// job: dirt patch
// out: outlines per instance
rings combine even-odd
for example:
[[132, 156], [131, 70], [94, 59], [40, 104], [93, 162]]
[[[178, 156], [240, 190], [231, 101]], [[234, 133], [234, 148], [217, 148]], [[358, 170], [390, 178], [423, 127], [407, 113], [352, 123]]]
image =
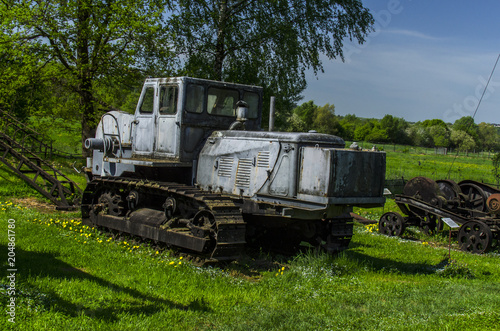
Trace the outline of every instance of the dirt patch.
[[15, 204], [42, 212], [53, 212], [56, 210], [56, 206], [54, 204], [43, 201], [33, 197], [28, 197], [24, 198], [16, 198], [11, 200]]

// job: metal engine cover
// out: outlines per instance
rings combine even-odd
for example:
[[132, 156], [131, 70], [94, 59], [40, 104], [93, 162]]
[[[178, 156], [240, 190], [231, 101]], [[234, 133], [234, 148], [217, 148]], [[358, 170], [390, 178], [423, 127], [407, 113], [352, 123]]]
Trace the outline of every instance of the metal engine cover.
[[265, 200], [271, 197], [277, 202], [289, 205], [291, 201], [302, 201], [313, 204], [330, 205], [334, 204], [355, 205], [379, 205], [384, 203], [383, 190], [385, 175], [385, 152], [349, 150], [344, 148], [345, 143], [341, 138], [325, 134], [236, 131], [215, 131], [208, 140], [200, 153], [197, 172], [197, 184], [204, 190], [219, 192], [253, 198], [257, 200]]

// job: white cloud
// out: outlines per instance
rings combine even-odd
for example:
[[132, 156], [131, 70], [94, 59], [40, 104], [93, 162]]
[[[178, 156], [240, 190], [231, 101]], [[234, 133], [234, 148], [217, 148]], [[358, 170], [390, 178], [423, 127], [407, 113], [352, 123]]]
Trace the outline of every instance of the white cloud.
[[389, 29], [382, 31], [391, 34], [420, 39], [431, 41], [439, 41], [444, 39], [424, 34], [420, 32], [416, 31], [407, 30], [399, 29]]

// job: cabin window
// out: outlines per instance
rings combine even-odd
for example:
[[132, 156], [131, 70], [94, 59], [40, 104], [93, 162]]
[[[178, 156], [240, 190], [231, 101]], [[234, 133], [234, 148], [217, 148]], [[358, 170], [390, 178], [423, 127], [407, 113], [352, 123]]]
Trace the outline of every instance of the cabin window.
[[161, 115], [175, 114], [177, 110], [177, 106], [178, 90], [177, 86], [166, 86], [164, 85], [160, 87], [160, 106], [159, 111]]
[[200, 85], [190, 84], [187, 86], [186, 93], [186, 109], [188, 112], [195, 113], [201, 113], [203, 110], [204, 88], [204, 87]]
[[211, 87], [208, 90], [207, 109], [208, 113], [213, 115], [228, 116], [235, 116], [235, 106], [239, 98], [239, 94], [237, 90], [224, 89]]
[[141, 114], [146, 114], [153, 113], [154, 107], [154, 96], [155, 88], [153, 87], [147, 87], [143, 97], [141, 105], [139, 110]]
[[248, 105], [248, 112], [247, 117], [251, 119], [254, 119], [258, 117], [259, 101], [259, 96], [257, 93], [249, 92], [245, 92], [244, 95], [243, 99]]

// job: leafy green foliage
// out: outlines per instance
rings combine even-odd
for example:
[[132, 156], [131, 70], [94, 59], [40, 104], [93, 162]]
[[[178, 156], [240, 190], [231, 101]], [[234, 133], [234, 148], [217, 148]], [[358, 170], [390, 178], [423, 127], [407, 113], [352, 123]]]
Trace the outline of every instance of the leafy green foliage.
[[[316, 113], [318, 110], [318, 106], [314, 104], [315, 103], [311, 100], [302, 104], [294, 109], [294, 112], [303, 123], [305, 127], [310, 129], [313, 127], [313, 123], [315, 119]], [[293, 130], [291, 131], [295, 131], [297, 130]]]
[[[334, 0], [251, 1], [201, 0], [185, 0], [177, 2], [174, 13], [166, 19], [167, 25], [171, 27], [175, 37], [172, 41], [176, 51], [184, 57], [183, 73], [197, 77], [259, 85], [265, 87], [266, 100], [271, 95], [275, 95], [278, 110], [277, 126], [284, 125], [293, 105], [300, 99], [300, 94], [306, 86], [305, 71], [310, 68], [316, 73], [323, 70], [321, 58], [322, 54], [328, 59], [343, 58], [342, 44], [346, 38], [363, 43], [374, 21], [372, 16], [359, 0], [338, 1]], [[285, 118], [279, 118], [283, 114]]]
[[341, 136], [343, 135], [343, 128], [339, 121], [338, 117], [335, 114], [335, 106], [327, 104], [321, 107], [316, 106], [311, 100], [294, 109], [293, 114], [288, 121], [288, 131], [304, 132], [305, 131], [314, 130], [318, 132], [323, 133]]
[[[3, 55], [1, 64], [14, 63], [27, 69], [13, 71], [11, 77], [20, 74], [16, 82], [20, 88], [33, 87], [39, 88], [44, 86], [30, 82], [41, 72], [44, 85], [44, 76], [52, 81], [51, 86], [60, 86], [65, 94], [72, 94], [78, 97], [70, 101], [73, 107], [68, 107], [67, 113], [79, 113], [81, 117], [83, 139], [92, 135], [100, 117], [97, 106], [104, 106], [108, 109], [114, 108], [100, 99], [95, 89], [97, 81], [104, 80], [123, 84], [128, 79], [135, 76], [138, 69], [148, 69], [148, 62], [163, 63], [164, 58], [169, 56], [165, 43], [159, 38], [165, 33], [160, 21], [166, 2], [162, 0], [115, 0], [111, 1], [83, 0], [61, 2], [49, 0], [39, 1], [17, 1], [1, 2], [0, 6], [3, 16], [0, 50]], [[18, 90], [14, 84], [2, 85], [1, 91], [6, 91], [10, 89]], [[14, 103], [14, 109], [25, 107]], [[50, 89], [50, 93], [56, 93], [58, 89]], [[58, 107], [44, 107], [49, 109]], [[151, 57], [153, 51], [155, 56]]]
[[[409, 126], [408, 122], [407, 122], [402, 118], [393, 117], [392, 115], [385, 115], [380, 122], [381, 129], [385, 130], [387, 136], [386, 139], [391, 142], [401, 144], [409, 143], [409, 139], [406, 130]], [[378, 141], [384, 141], [383, 139]]]
[[492, 159], [493, 169], [492, 168], [493, 175], [497, 184], [500, 183], [500, 152], [494, 155]]
[[457, 146], [459, 150], [463, 151], [467, 151], [471, 150], [476, 147], [476, 143], [474, 140], [474, 138], [465, 131], [459, 130], [454, 130], [451, 134], [450, 140]]

